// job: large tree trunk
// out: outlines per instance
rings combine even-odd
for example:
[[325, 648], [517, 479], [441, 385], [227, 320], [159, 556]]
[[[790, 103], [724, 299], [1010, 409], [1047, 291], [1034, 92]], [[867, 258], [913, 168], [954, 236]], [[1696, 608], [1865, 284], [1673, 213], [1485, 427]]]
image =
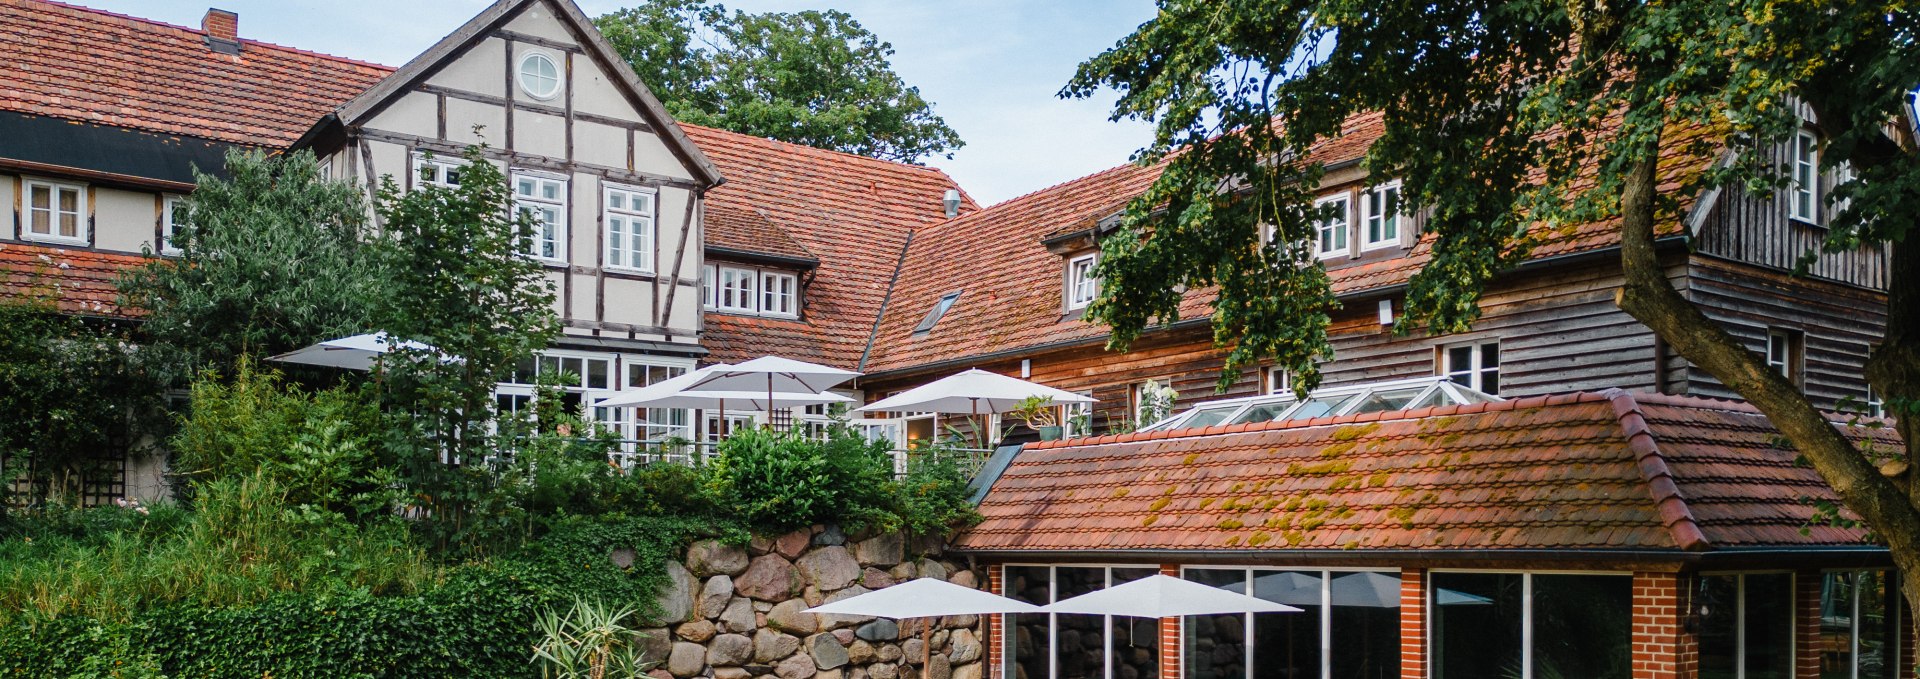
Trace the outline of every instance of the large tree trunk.
[[[1630, 170], [1621, 195], [1623, 264], [1626, 282], [1618, 296], [1618, 306], [1651, 329], [1677, 353], [1708, 372], [1759, 409], [1838, 494], [1845, 506], [1865, 522], [1886, 544], [1905, 582], [1920, 585], [1920, 514], [1906, 486], [1884, 475], [1793, 385], [1670, 286], [1654, 246], [1659, 139], [1651, 139], [1636, 151], [1640, 159]], [[1895, 246], [1888, 338], [1874, 357], [1871, 370], [1877, 390], [1883, 388], [1887, 398], [1911, 397], [1917, 370], [1912, 338], [1920, 311], [1916, 307], [1914, 248]], [[1900, 431], [1910, 452], [1916, 445], [1911, 418], [1901, 418]], [[1903, 588], [1909, 607], [1920, 612], [1920, 586]]]

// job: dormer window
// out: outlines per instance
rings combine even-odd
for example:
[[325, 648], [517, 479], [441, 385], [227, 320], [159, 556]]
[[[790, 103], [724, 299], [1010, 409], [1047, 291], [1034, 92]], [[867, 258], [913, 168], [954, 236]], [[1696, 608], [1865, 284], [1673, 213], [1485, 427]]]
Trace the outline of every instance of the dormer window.
[[37, 180], [25, 180], [24, 184], [26, 197], [23, 240], [39, 241], [84, 246], [89, 241], [85, 186]]
[[703, 267], [702, 287], [703, 305], [708, 310], [734, 314], [790, 318], [798, 317], [801, 305], [798, 273], [788, 270], [761, 268], [743, 265], [711, 264]]
[[188, 225], [189, 215], [186, 200], [180, 196], [166, 196], [161, 217], [160, 250], [162, 255], [177, 256], [183, 253], [177, 236], [179, 229]]
[[1099, 283], [1094, 271], [1098, 261], [1098, 254], [1094, 253], [1073, 258], [1069, 260], [1066, 272], [1066, 305], [1068, 310], [1084, 309], [1097, 297], [1099, 290]]
[[1348, 236], [1350, 221], [1350, 200], [1346, 194], [1320, 199], [1315, 204], [1316, 208], [1323, 211], [1332, 210], [1331, 215], [1323, 216], [1316, 226], [1315, 254], [1320, 258], [1325, 259], [1345, 254], [1349, 252]]
[[1400, 182], [1396, 181], [1368, 189], [1363, 195], [1363, 223], [1361, 247], [1363, 251], [1397, 246], [1400, 242], [1402, 222], [1400, 203]]
[[1814, 133], [1806, 130], [1795, 134], [1790, 151], [1790, 168], [1792, 183], [1789, 195], [1789, 210], [1791, 218], [1812, 224], [1818, 224], [1821, 195], [1820, 189], [1818, 140]]
[[523, 92], [536, 99], [545, 100], [553, 99], [559, 92], [561, 87], [560, 71], [553, 58], [542, 52], [531, 52], [520, 59], [518, 77], [519, 85]]

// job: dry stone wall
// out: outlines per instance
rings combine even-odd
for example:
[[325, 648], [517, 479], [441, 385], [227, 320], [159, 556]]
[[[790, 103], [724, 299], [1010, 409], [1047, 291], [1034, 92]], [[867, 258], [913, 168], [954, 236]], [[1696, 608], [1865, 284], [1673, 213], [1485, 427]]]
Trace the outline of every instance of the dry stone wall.
[[984, 575], [944, 555], [939, 540], [912, 540], [899, 533], [848, 535], [830, 524], [754, 540], [742, 547], [707, 540], [691, 544], [680, 561], [667, 564], [670, 578], [659, 599], [661, 617], [648, 630], [648, 657], [660, 663], [651, 673], [655, 679], [982, 679], [986, 649], [979, 616], [899, 620], [804, 613], [804, 609], [922, 577], [935, 577], [968, 587], [983, 587]]

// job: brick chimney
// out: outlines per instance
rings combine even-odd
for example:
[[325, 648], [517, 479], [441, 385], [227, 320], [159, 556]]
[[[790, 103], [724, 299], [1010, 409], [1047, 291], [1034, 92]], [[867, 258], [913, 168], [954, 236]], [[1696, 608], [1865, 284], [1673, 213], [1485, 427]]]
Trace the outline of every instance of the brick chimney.
[[224, 54], [239, 54], [241, 45], [237, 35], [238, 14], [232, 11], [210, 8], [204, 16], [202, 26], [209, 49]]

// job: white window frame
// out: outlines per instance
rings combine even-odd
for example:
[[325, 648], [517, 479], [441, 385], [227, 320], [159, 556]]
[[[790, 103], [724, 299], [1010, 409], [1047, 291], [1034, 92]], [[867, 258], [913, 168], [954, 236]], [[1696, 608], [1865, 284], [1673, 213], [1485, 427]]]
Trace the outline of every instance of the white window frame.
[[1261, 394], [1292, 394], [1291, 375], [1284, 369], [1277, 366], [1266, 366], [1262, 368], [1261, 381]]
[[1797, 371], [1794, 348], [1794, 334], [1788, 330], [1770, 327], [1767, 331], [1764, 357], [1767, 367], [1789, 381], [1794, 383]]
[[[1400, 246], [1407, 213], [1399, 207], [1405, 204], [1401, 198], [1401, 181], [1396, 180], [1366, 189], [1362, 194], [1362, 209], [1363, 213], [1360, 230], [1361, 252]], [[1383, 196], [1389, 193], [1393, 194], [1394, 213], [1389, 215], [1375, 214], [1374, 202], [1378, 199], [1384, 202]], [[1392, 234], [1383, 234], [1383, 239], [1375, 241], [1372, 237], [1373, 228], [1376, 222], [1384, 227], [1390, 223], [1392, 227]]]
[[707, 264], [702, 267], [701, 287], [703, 308], [707, 310], [715, 310], [717, 306], [717, 269], [715, 265]]
[[[1427, 623], [1423, 656], [1429, 659], [1427, 666], [1428, 676], [1432, 676], [1438, 670], [1437, 663], [1432, 663], [1434, 645], [1438, 643], [1438, 635], [1433, 633], [1433, 626], [1437, 612], [1433, 604], [1433, 575], [1447, 573], [1470, 573], [1522, 575], [1522, 602], [1521, 679], [1534, 679], [1534, 591], [1533, 579], [1535, 575], [1562, 575], [1619, 577], [1631, 579], [1634, 575], [1630, 572], [1612, 571], [1551, 570], [1527, 570], [1523, 571], [1491, 569], [1443, 568], [1429, 570], [1422, 579], [1423, 607], [1422, 619]], [[1630, 606], [1634, 599], [1630, 596]]]
[[[1453, 378], [1466, 375], [1468, 381], [1462, 384], [1474, 390], [1491, 395], [1498, 395], [1497, 391], [1489, 391], [1485, 388], [1485, 376], [1490, 372], [1496, 376], [1500, 376], [1505, 360], [1496, 360], [1493, 366], [1486, 365], [1486, 347], [1491, 346], [1495, 352], [1500, 352], [1500, 342], [1496, 337], [1476, 340], [1451, 343], [1439, 346], [1439, 354], [1437, 362], [1437, 375]], [[1470, 349], [1471, 359], [1470, 365], [1463, 367], [1453, 365], [1452, 351], [1461, 348]]]
[[[1349, 574], [1366, 572], [1391, 574], [1403, 578], [1402, 569], [1389, 567], [1364, 567], [1342, 568], [1274, 566], [1262, 565], [1254, 567], [1236, 566], [1207, 566], [1183, 565], [1181, 569], [1181, 578], [1194, 571], [1241, 571], [1244, 583], [1250, 584], [1255, 580], [1254, 571], [1281, 571], [1319, 574], [1321, 585], [1320, 645], [1321, 679], [1332, 677], [1332, 628], [1331, 573]], [[1255, 630], [1255, 614], [1242, 614], [1244, 623], [1242, 657], [1246, 679], [1254, 679], [1254, 660], [1255, 645], [1252, 641]], [[1187, 638], [1183, 628], [1188, 622], [1182, 617], [1183, 632], [1179, 635], [1181, 672], [1185, 674], [1185, 661], [1188, 657]], [[1241, 594], [1250, 596], [1247, 586], [1243, 585]], [[1406, 641], [1403, 633], [1402, 644]]]
[[1864, 402], [1866, 414], [1872, 417], [1886, 417], [1886, 413], [1883, 399], [1876, 394], [1871, 384], [1869, 382], [1866, 386], [1866, 394]]
[[1318, 220], [1314, 226], [1314, 252], [1318, 259], [1329, 259], [1350, 254], [1350, 234], [1353, 214], [1351, 198], [1347, 193], [1317, 199], [1314, 204], [1315, 210], [1323, 210], [1326, 206], [1337, 203], [1341, 206], [1339, 218]]
[[[516, 61], [514, 80], [521, 92], [537, 100], [550, 102], [561, 94], [565, 86], [565, 71], [554, 56], [542, 51], [528, 51]], [[537, 91], [528, 83], [528, 66], [536, 62], [543, 62], [554, 71], [551, 76], [543, 74], [536, 76], [543, 79], [551, 77], [553, 81], [552, 87], [545, 92]]]
[[[531, 239], [525, 243], [522, 251], [525, 255], [544, 262], [563, 263], [567, 260], [568, 232], [568, 203], [570, 183], [567, 178], [551, 174], [515, 170], [512, 174], [512, 187], [516, 209], [533, 214], [536, 224]], [[549, 199], [539, 194], [546, 185], [556, 186], [555, 199]], [[540, 213], [543, 209], [552, 211], [556, 218], [551, 224], [541, 218]], [[541, 254], [542, 245], [552, 242], [554, 252], [552, 256]], [[533, 194], [522, 194], [522, 182], [533, 182]], [[543, 226], [550, 227], [554, 234], [548, 239]]]
[[1066, 309], [1075, 310], [1086, 308], [1099, 294], [1099, 279], [1092, 274], [1099, 261], [1099, 253], [1093, 253], [1070, 258], [1066, 270]]
[[767, 316], [784, 317], [798, 317], [798, 277], [793, 274], [770, 270], [762, 270], [760, 274], [760, 313]]
[[[1102, 569], [1103, 574], [1103, 589], [1114, 587], [1112, 569], [1148, 570], [1158, 574], [1162, 570], [1158, 564], [1093, 563], [1011, 563], [1002, 565], [1000, 595], [1007, 596], [1006, 588], [1010, 579], [1005, 574], [1007, 568], [1027, 568], [1046, 569], [1048, 576], [1048, 593], [1049, 603], [1059, 600], [1056, 569], [1062, 568]], [[1109, 633], [1115, 618], [1132, 619], [1125, 616], [1102, 615], [1101, 632], [1101, 667], [1091, 679], [1117, 679], [1112, 662], [1113, 652], [1113, 635]], [[1059, 677], [1057, 645], [1058, 613], [1044, 613], [1048, 618], [1048, 631], [1044, 647], [1049, 668], [1048, 677]], [[1017, 628], [1009, 614], [1007, 622], [997, 633], [1001, 634], [1002, 648], [1009, 649], [994, 661], [1003, 669], [1008, 669], [1018, 656], [1015, 652]], [[1156, 638], [1155, 649], [1156, 659], [1164, 662], [1160, 640]], [[1163, 621], [1155, 621], [1162, 624], [1156, 629], [1159, 634], [1165, 634], [1168, 630]]]
[[[411, 177], [416, 186], [432, 186], [449, 189], [457, 188], [460, 183], [456, 180], [447, 179], [465, 168], [466, 163], [456, 156], [451, 157], [417, 150], [412, 156]], [[434, 176], [430, 179], [421, 175], [424, 169], [434, 169]]]
[[759, 275], [757, 269], [738, 267], [718, 266], [715, 282], [716, 300], [715, 309], [721, 311], [748, 314], [758, 314], [758, 283]]
[[[654, 272], [654, 260], [657, 243], [657, 192], [651, 189], [604, 183], [601, 220], [604, 250], [603, 266], [610, 269], [647, 273]], [[643, 201], [645, 209], [633, 207]], [[620, 207], [615, 207], [616, 200], [620, 203]]]
[[176, 216], [177, 211], [181, 209], [184, 196], [170, 194], [163, 197], [160, 219], [159, 245], [157, 249], [160, 254], [168, 256], [178, 256], [183, 254], [183, 250], [175, 244], [176, 232], [180, 224]]
[[1820, 224], [1821, 197], [1818, 138], [1812, 131], [1803, 130], [1796, 133], [1789, 151], [1789, 162], [1792, 179], [1789, 195], [1789, 214], [1791, 218], [1812, 224]]
[[[36, 179], [24, 179], [22, 186], [21, 206], [22, 221], [19, 232], [22, 241], [40, 242], [84, 246], [90, 242], [91, 223], [89, 218], [87, 186], [82, 184]], [[64, 236], [59, 234], [59, 217], [72, 213], [75, 223], [75, 236]], [[59, 197], [64, 190], [74, 192], [76, 211], [71, 213], [60, 209]], [[33, 203], [33, 194], [38, 189], [46, 189], [49, 201], [46, 208], [36, 208]], [[40, 234], [34, 231], [34, 219], [37, 214], [46, 214], [48, 231]]]

